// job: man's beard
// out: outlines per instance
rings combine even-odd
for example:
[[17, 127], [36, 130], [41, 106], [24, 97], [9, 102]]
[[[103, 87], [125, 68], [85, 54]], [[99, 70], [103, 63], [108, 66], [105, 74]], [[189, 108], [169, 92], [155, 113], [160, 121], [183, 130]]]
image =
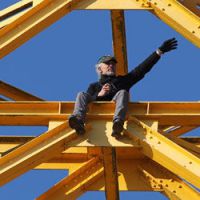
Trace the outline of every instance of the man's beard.
[[111, 71], [106, 72], [104, 75], [113, 76], [115, 75], [115, 73]]

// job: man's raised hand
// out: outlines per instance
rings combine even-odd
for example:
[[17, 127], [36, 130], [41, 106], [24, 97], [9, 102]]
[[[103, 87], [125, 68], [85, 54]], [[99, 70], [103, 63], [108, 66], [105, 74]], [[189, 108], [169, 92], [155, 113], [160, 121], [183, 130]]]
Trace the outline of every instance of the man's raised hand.
[[159, 50], [163, 53], [164, 53], [168, 52], [177, 48], [178, 44], [176, 39], [175, 38], [171, 38], [171, 39], [164, 41], [163, 43], [159, 48]]

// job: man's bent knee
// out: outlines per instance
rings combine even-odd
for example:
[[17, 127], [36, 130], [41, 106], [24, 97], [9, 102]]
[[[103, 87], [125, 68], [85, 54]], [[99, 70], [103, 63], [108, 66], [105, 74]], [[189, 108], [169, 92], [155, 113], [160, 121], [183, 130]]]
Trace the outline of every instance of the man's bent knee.
[[88, 103], [92, 101], [92, 96], [89, 94], [85, 92], [80, 92], [77, 94], [77, 98], [75, 99], [79, 100], [83, 100], [87, 102]]
[[124, 89], [120, 90], [116, 93], [118, 94], [119, 93], [120, 94], [129, 95], [129, 92]]
[[120, 90], [116, 93], [115, 97], [120, 96], [130, 97], [129, 96], [129, 92], [123, 89], [121, 90]]
[[86, 97], [84, 96], [90, 97], [90, 94], [89, 94], [85, 92], [79, 92], [77, 95], [77, 97]]
[[115, 102], [120, 99], [127, 99], [128, 101], [129, 97], [129, 92], [123, 89], [121, 90], [119, 90], [115, 95], [112, 100]]

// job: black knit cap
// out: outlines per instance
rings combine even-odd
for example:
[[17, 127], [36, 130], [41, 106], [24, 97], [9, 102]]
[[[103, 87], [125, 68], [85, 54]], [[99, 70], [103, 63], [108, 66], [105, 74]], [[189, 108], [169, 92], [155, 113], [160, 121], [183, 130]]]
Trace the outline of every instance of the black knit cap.
[[107, 63], [111, 61], [115, 62], [116, 64], [117, 62], [117, 61], [115, 57], [108, 55], [106, 56], [104, 56], [100, 57], [97, 63], [98, 64], [103, 63]]

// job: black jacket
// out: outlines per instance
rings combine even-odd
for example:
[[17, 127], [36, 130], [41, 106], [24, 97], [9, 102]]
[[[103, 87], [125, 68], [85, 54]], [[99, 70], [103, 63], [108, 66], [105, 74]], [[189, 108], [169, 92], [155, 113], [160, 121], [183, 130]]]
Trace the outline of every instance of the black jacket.
[[[155, 52], [154, 52], [146, 59], [139, 65], [128, 73], [128, 74], [121, 76], [112, 76], [102, 75], [100, 80], [98, 82], [92, 83], [89, 86], [87, 92], [88, 93], [92, 96], [93, 100], [102, 101], [110, 101], [118, 91], [123, 89], [127, 91], [129, 91], [130, 88], [144, 77], [147, 72], [149, 72], [154, 65], [160, 58], [160, 56]], [[99, 97], [97, 96], [101, 89], [104, 84], [105, 84], [108, 83], [111, 85], [111, 90], [107, 95]]]

